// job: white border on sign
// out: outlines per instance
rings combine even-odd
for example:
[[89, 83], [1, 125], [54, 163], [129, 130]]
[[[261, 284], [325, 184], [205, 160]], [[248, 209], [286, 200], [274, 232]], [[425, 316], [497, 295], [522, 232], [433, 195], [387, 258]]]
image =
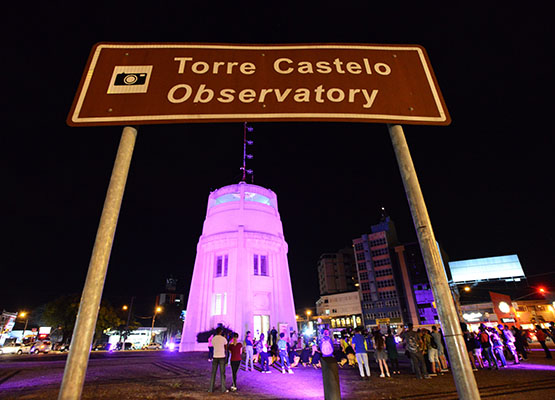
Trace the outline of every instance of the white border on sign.
[[[280, 119], [297, 119], [301, 118], [314, 119], [357, 119], [362, 121], [367, 120], [390, 120], [424, 122], [443, 122], [447, 120], [446, 112], [443, 107], [430, 70], [427, 65], [425, 56], [421, 48], [416, 46], [380, 46], [348, 45], [299, 45], [265, 46], [223, 45], [208, 44], [204, 45], [196, 44], [146, 44], [132, 45], [105, 44], [97, 47], [92, 59], [71, 120], [76, 123], [128, 122], [141, 121], [162, 121], [183, 120], [196, 121], [217, 119], [240, 120], [256, 120], [273, 118]], [[253, 50], [295, 50], [318, 49], [339, 49], [372, 50], [417, 51], [438, 111], [440, 115], [439, 117], [415, 116], [380, 114], [332, 113], [287, 113], [223, 114], [185, 114], [163, 115], [151, 115], [116, 117], [96, 117], [80, 118], [79, 115], [101, 51], [108, 48], [113, 49], [143, 49], [164, 48], [187, 49], [230, 49]]]

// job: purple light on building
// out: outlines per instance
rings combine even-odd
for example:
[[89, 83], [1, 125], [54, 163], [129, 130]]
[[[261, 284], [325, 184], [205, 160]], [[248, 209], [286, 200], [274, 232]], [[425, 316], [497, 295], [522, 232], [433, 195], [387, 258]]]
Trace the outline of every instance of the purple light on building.
[[438, 316], [437, 309], [433, 306], [434, 302], [434, 298], [432, 290], [427, 286], [429, 285], [421, 284], [419, 285], [415, 285], [413, 286], [415, 298], [417, 304], [420, 321], [421, 324], [433, 324], [438, 323]]
[[296, 330], [295, 310], [287, 257], [288, 247], [285, 241], [277, 203], [277, 196], [273, 191], [256, 185], [241, 183], [223, 187], [209, 194], [206, 218], [198, 245], [183, 331], [179, 352], [207, 350], [207, 343], [197, 343], [197, 333], [210, 330], [221, 324], [244, 336], [249, 329], [256, 337], [274, 327], [279, 331], [288, 334], [290, 329]]

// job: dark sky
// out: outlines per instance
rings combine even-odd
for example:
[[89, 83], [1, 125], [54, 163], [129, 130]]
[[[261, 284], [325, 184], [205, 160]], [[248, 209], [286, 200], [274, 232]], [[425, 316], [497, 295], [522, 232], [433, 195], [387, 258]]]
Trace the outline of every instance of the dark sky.
[[[349, 6], [349, 2], [318, 2], [318, 7], [275, 5], [248, 7], [239, 2], [201, 6], [189, 2], [165, 1], [146, 7], [141, 3], [101, 4], [54, 6], [49, 3], [8, 9], [3, 21], [2, 102], [3, 129], [0, 138], [1, 217], [0, 268], [3, 274], [0, 307], [12, 311], [31, 309], [65, 293], [81, 293], [122, 127], [70, 128], [64, 123], [91, 48], [96, 42], [317, 43], [420, 44], [426, 48], [453, 121], [449, 127], [404, 126], [436, 236], [451, 260], [518, 254], [527, 274], [534, 275], [554, 271], [555, 221], [553, 92], [553, 23], [546, 10], [529, 4], [494, 6], [423, 8], [419, 6]], [[288, 250], [296, 307], [311, 306], [318, 297], [316, 263], [320, 254], [342, 248], [377, 222], [383, 205], [397, 225], [401, 241], [416, 240], [406, 197], [385, 124], [288, 122], [284, 123], [255, 123], [255, 182], [277, 192]], [[151, 305], [170, 274], [179, 279], [179, 289], [187, 293], [210, 190], [239, 181], [242, 155], [242, 123], [225, 123], [140, 126], [106, 281], [104, 296], [119, 306], [135, 295], [138, 303]], [[541, 275], [536, 280], [550, 286], [554, 275]]]

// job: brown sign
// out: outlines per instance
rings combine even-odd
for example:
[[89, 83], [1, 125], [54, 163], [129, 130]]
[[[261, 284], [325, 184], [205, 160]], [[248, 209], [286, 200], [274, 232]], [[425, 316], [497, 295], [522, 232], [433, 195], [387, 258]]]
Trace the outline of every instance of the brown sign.
[[422, 47], [414, 45], [362, 45], [358, 44], [318, 45], [269, 45], [100, 43], [93, 48], [67, 121], [72, 126], [125, 125], [196, 122], [265, 121], [285, 121], [289, 120], [371, 122], [415, 124], [449, 125], [450, 119], [425, 51]]

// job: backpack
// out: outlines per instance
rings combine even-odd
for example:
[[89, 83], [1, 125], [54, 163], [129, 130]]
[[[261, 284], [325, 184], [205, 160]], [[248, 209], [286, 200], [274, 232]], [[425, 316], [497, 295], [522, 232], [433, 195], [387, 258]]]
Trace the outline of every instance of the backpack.
[[482, 347], [490, 347], [491, 345], [488, 333], [486, 332], [482, 332], [480, 335], [480, 341], [482, 345]]
[[420, 351], [420, 346], [414, 335], [409, 335], [407, 341], [407, 350], [412, 353], [416, 353]]
[[331, 343], [331, 340], [327, 339], [323, 339], [321, 345], [321, 350], [323, 355], [325, 356], [329, 356], [333, 354], [333, 347]]

